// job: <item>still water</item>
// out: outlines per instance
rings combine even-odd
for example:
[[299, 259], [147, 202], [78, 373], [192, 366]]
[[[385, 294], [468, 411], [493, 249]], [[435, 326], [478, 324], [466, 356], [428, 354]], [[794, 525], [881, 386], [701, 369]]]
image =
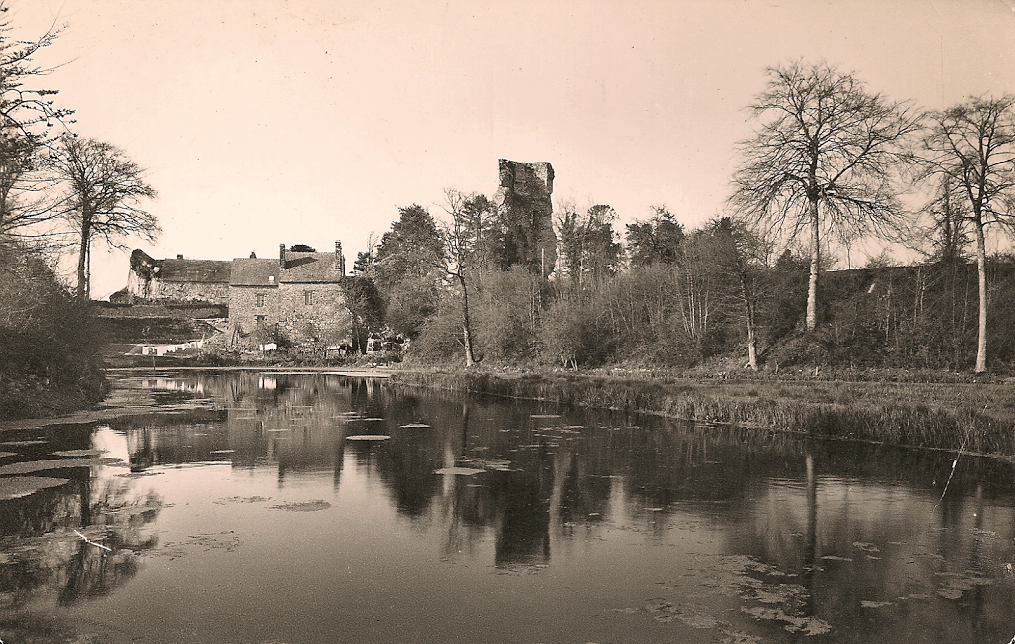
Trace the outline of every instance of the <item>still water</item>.
[[685, 642], [1009, 642], [1015, 634], [1015, 479], [1011, 464], [962, 456], [952, 472], [955, 455], [812, 441], [762, 431], [689, 425], [640, 416], [557, 408], [529, 402], [469, 398], [394, 386], [382, 380], [315, 374], [193, 372], [124, 379], [135, 401], [153, 405], [149, 411], [106, 422], [0, 433], [0, 637], [4, 642], [267, 643], [396, 642], [626, 643]]

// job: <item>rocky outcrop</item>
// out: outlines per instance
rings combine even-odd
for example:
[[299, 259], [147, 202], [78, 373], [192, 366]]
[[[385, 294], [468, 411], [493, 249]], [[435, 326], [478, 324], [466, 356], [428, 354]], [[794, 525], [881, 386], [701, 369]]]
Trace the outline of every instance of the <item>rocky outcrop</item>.
[[554, 172], [551, 163], [525, 163], [499, 159], [499, 185], [494, 200], [499, 209], [506, 234], [506, 250], [509, 264], [522, 264], [546, 276], [553, 270], [556, 260], [557, 239], [553, 228], [552, 215], [552, 199]]

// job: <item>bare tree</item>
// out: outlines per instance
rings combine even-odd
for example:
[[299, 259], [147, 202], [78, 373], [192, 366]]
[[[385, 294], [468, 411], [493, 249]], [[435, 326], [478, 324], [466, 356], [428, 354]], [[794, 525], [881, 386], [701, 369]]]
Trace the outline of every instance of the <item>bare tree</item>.
[[964, 201], [963, 208], [957, 209], [972, 226], [975, 239], [978, 274], [979, 308], [978, 341], [975, 372], [986, 372], [987, 331], [986, 226], [999, 225], [1011, 231], [1015, 230], [1015, 106], [1015, 96], [1005, 95], [998, 98], [970, 97], [966, 102], [929, 116], [932, 124], [923, 141], [925, 176], [943, 177], [944, 186], [953, 185]]
[[907, 159], [901, 144], [919, 128], [920, 117], [906, 103], [889, 101], [880, 94], [870, 94], [861, 82], [825, 63], [806, 65], [800, 61], [767, 70], [767, 87], [749, 108], [759, 123], [756, 134], [738, 145], [745, 160], [732, 179], [735, 187], [729, 202], [743, 219], [755, 222], [756, 232], [763, 238], [781, 237], [790, 241], [807, 235], [811, 256], [806, 323], [808, 331], [817, 326], [817, 297], [823, 235], [831, 233], [849, 237], [873, 233], [886, 234], [905, 215], [892, 187], [892, 170]]
[[156, 217], [138, 206], [141, 200], [156, 198], [156, 190], [144, 181], [144, 170], [125, 156], [124, 152], [108, 143], [66, 135], [61, 138], [58, 152], [52, 159], [53, 170], [67, 189], [61, 203], [61, 212], [74, 227], [78, 235], [77, 296], [87, 299], [90, 295], [90, 252], [93, 239], [102, 239], [111, 247], [123, 248], [119, 238], [135, 235], [152, 242], [162, 232]]
[[0, 0], [0, 104], [0, 235], [16, 235], [26, 237], [40, 233], [36, 230], [31, 234], [26, 231], [58, 215], [52, 204], [40, 195], [47, 186], [46, 176], [39, 171], [43, 168], [41, 153], [54, 139], [49, 128], [65, 122], [73, 112], [68, 109], [55, 107], [53, 97], [58, 91], [49, 89], [32, 89], [25, 84], [53, 70], [34, 63], [33, 57], [56, 40], [61, 30], [54, 25], [34, 41], [12, 37], [13, 28], [6, 15], [9, 10], [6, 1]]
[[485, 196], [473, 194], [467, 195], [450, 188], [445, 190], [445, 201], [441, 206], [450, 217], [450, 221], [442, 222], [440, 228], [444, 249], [444, 254], [436, 256], [438, 267], [450, 279], [457, 283], [461, 298], [461, 319], [466, 368], [476, 364], [472, 324], [470, 312], [469, 293], [475, 274], [487, 257], [485, 251], [483, 233], [487, 226], [486, 216], [495, 214], [496, 210], [485, 207], [489, 202]]

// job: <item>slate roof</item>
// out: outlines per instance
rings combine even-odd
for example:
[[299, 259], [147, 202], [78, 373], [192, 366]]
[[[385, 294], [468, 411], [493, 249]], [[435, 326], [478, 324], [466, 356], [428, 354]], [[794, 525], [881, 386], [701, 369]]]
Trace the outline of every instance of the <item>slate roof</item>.
[[[236, 258], [231, 263], [231, 272], [229, 280], [230, 285], [243, 286], [265, 286], [278, 285], [279, 261], [275, 259], [241, 258]], [[269, 277], [275, 278], [270, 281]]]
[[343, 276], [340, 268], [337, 262], [335, 253], [325, 252], [302, 252], [286, 251], [286, 266], [279, 277], [281, 283], [337, 283]]
[[219, 283], [226, 284], [230, 282], [230, 276], [233, 262], [228, 261], [206, 260], [172, 259], [165, 259], [156, 262], [157, 271], [153, 274], [163, 281], [170, 282]]

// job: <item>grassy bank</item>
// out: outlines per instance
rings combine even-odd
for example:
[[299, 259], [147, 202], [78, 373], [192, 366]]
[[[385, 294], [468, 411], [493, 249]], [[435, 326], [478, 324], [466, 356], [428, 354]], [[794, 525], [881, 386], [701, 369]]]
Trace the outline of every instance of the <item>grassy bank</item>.
[[402, 384], [481, 394], [550, 401], [561, 405], [606, 408], [661, 415], [673, 418], [729, 424], [794, 432], [818, 437], [857, 440], [1003, 456], [1015, 456], [1015, 406], [1010, 385], [974, 383], [916, 383], [813, 380], [697, 380], [633, 378], [562, 373], [518, 374], [454, 370], [394, 371], [393, 381]]

